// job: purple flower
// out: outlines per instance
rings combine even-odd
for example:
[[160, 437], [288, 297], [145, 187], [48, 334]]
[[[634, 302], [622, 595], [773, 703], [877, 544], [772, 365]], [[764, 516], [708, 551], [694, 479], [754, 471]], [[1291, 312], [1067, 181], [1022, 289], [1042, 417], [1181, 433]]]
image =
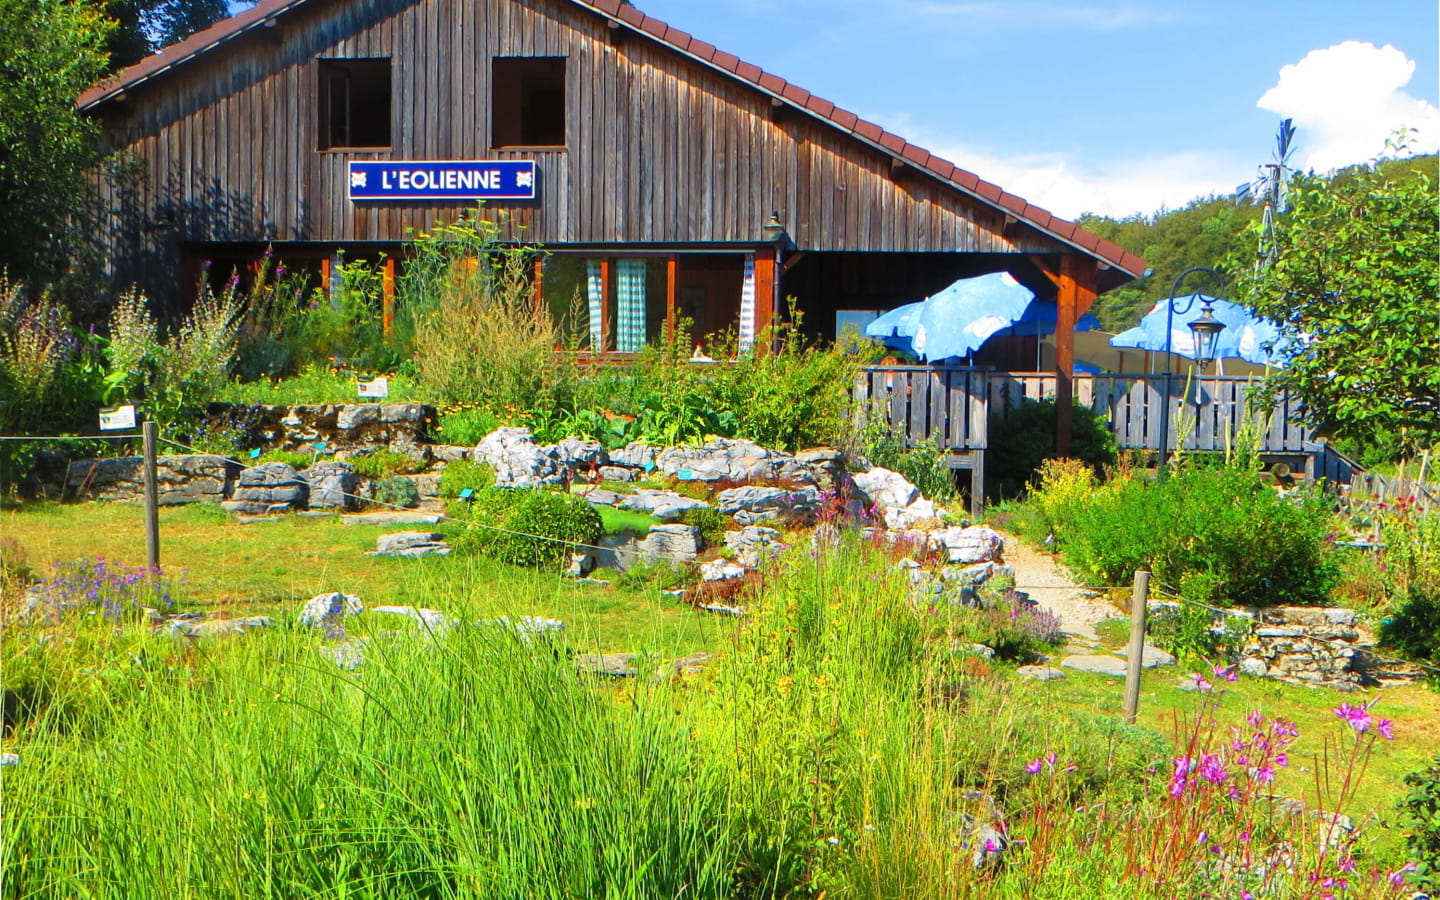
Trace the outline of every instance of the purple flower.
[[1267, 783], [1273, 782], [1275, 777], [1275, 771], [1273, 767], [1269, 765], [1262, 765], [1255, 770], [1255, 776], [1259, 781]]
[[1393, 724], [1390, 720], [1381, 718], [1378, 723], [1377, 729], [1381, 736], [1388, 740], [1394, 740]]
[[1288, 754], [1284, 752], [1279, 752], [1274, 758], [1275, 765], [1282, 767], [1288, 766]]
[[1353, 705], [1348, 702], [1333, 710], [1335, 715], [1348, 723], [1357, 733], [1365, 733], [1373, 722], [1366, 707]]
[[1043, 767], [1043, 761], [1037, 757], [1026, 764], [1025, 769], [1026, 772], [1031, 775], [1036, 775], [1040, 773]]
[[1355, 871], [1355, 860], [1351, 857], [1341, 857], [1338, 861], [1338, 868], [1343, 873], [1351, 873]]
[[1191, 673], [1191, 677], [1195, 684], [1197, 689], [1201, 692], [1210, 692], [1213, 687], [1211, 682], [1198, 673]]
[[1222, 784], [1230, 777], [1218, 755], [1206, 753], [1202, 757], [1199, 768], [1201, 777], [1213, 784]]
[[1232, 666], [1228, 667], [1219, 665], [1215, 665], [1212, 669], [1214, 677], [1229, 682], [1233, 682], [1237, 681], [1236, 668]]

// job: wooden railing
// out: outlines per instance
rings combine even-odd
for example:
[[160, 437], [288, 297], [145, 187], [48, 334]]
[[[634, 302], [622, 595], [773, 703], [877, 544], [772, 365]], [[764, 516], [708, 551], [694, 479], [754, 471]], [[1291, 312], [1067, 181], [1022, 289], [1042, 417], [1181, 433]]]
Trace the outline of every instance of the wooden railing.
[[[1219, 376], [1190, 381], [1182, 374], [1081, 374], [1072, 380], [1076, 403], [1106, 417], [1120, 449], [1159, 450], [1165, 379], [1169, 379], [1170, 420], [1167, 444], [1172, 451], [1182, 437], [1185, 450], [1222, 451], [1234, 445], [1242, 428], [1255, 430], [1259, 452], [1304, 454], [1313, 434], [1296, 420], [1294, 400], [1285, 393], [1257, 409], [1248, 396], [1255, 383], [1250, 379]], [[872, 410], [884, 410], [888, 421], [902, 431], [908, 442], [935, 441], [950, 451], [980, 450], [988, 447], [987, 422], [990, 411], [1005, 413], [1018, 407], [1024, 399], [1054, 398], [1056, 377], [1053, 373], [1007, 372], [931, 366], [881, 366], [866, 368], [857, 380], [856, 396]]]

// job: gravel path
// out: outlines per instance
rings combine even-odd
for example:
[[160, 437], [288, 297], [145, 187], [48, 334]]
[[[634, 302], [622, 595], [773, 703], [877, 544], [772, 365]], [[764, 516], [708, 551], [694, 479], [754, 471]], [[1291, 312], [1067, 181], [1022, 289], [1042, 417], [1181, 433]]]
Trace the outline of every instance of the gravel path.
[[1079, 586], [1050, 554], [1034, 549], [1015, 536], [1005, 534], [1004, 557], [1006, 564], [1014, 568], [1017, 588], [1059, 618], [1063, 629], [1069, 635], [1090, 642], [1099, 640], [1094, 625], [1104, 619], [1120, 617], [1122, 613], [1093, 592]]

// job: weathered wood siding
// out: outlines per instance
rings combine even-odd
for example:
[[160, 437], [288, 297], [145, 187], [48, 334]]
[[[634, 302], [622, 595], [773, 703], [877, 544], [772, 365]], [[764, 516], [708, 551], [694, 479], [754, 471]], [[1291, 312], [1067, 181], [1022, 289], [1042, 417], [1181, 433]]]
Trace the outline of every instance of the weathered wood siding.
[[[779, 209], [793, 239], [803, 249], [874, 251], [1053, 252], [1061, 247], [1027, 228], [1007, 238], [1002, 215], [912, 168], [893, 170], [891, 157], [789, 106], [777, 115], [767, 95], [636, 33], [614, 42], [604, 17], [566, 0], [318, 0], [284, 16], [268, 37], [249, 35], [132, 90], [124, 103], [101, 107], [111, 147], [133, 161], [127, 177], [100, 179], [120, 278], [172, 256], [177, 243], [220, 241], [397, 242], [439, 218], [453, 218], [461, 208], [443, 205], [354, 205], [346, 197], [346, 161], [353, 159], [537, 159], [541, 199], [533, 205], [512, 205], [516, 239], [554, 243], [758, 242], [771, 209]], [[567, 147], [562, 150], [491, 150], [490, 146], [490, 59], [508, 55], [566, 56]], [[384, 151], [317, 151], [317, 57], [377, 57], [392, 58], [392, 148]]]

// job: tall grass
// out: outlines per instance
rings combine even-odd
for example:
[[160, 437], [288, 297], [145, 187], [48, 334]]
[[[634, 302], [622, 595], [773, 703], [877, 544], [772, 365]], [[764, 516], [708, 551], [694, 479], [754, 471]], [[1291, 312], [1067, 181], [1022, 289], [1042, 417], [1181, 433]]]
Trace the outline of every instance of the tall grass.
[[526, 644], [496, 627], [463, 629], [432, 641], [369, 636], [364, 667], [349, 675], [318, 656], [309, 634], [264, 635], [211, 652], [190, 654], [184, 676], [155, 686], [118, 715], [105, 737], [90, 744], [51, 731], [44, 719], [25, 747], [25, 767], [6, 779], [5, 893], [16, 897], [601, 897], [718, 896], [728, 887], [730, 858], [721, 786], [703, 764], [664, 691], [631, 691], [623, 703], [588, 686], [550, 646]]
[[[1291, 728], [1259, 716], [1223, 722], [1209, 681], [1169, 739], [1061, 703], [1065, 685], [1022, 682], [957, 649], [973, 612], [917, 598], [885, 548], [853, 538], [785, 556], [745, 601], [753, 612], [703, 676], [679, 681], [597, 684], [578, 674], [564, 645], [521, 638], [495, 625], [465, 625], [436, 636], [352, 628], [366, 662], [348, 673], [320, 654], [320, 635], [278, 626], [226, 643], [176, 644], [163, 636], [118, 641], [110, 677], [126, 681], [113, 706], [92, 706], [87, 722], [43, 712], [11, 739], [23, 762], [5, 776], [4, 895], [16, 897], [891, 897], [990, 898], [1122, 896], [1155, 900], [1197, 896], [1318, 897], [1323, 879], [1350, 878], [1354, 897], [1398, 897], [1388, 857], [1367, 858], [1346, 843], [1320, 853], [1315, 820], [1280, 813], [1261, 768], [1304, 753]], [[1344, 811], [1385, 723], [1347, 704], [1339, 741], [1325, 740], [1313, 764], [1322, 807]], [[431, 586], [474, 593], [475, 583]]]

